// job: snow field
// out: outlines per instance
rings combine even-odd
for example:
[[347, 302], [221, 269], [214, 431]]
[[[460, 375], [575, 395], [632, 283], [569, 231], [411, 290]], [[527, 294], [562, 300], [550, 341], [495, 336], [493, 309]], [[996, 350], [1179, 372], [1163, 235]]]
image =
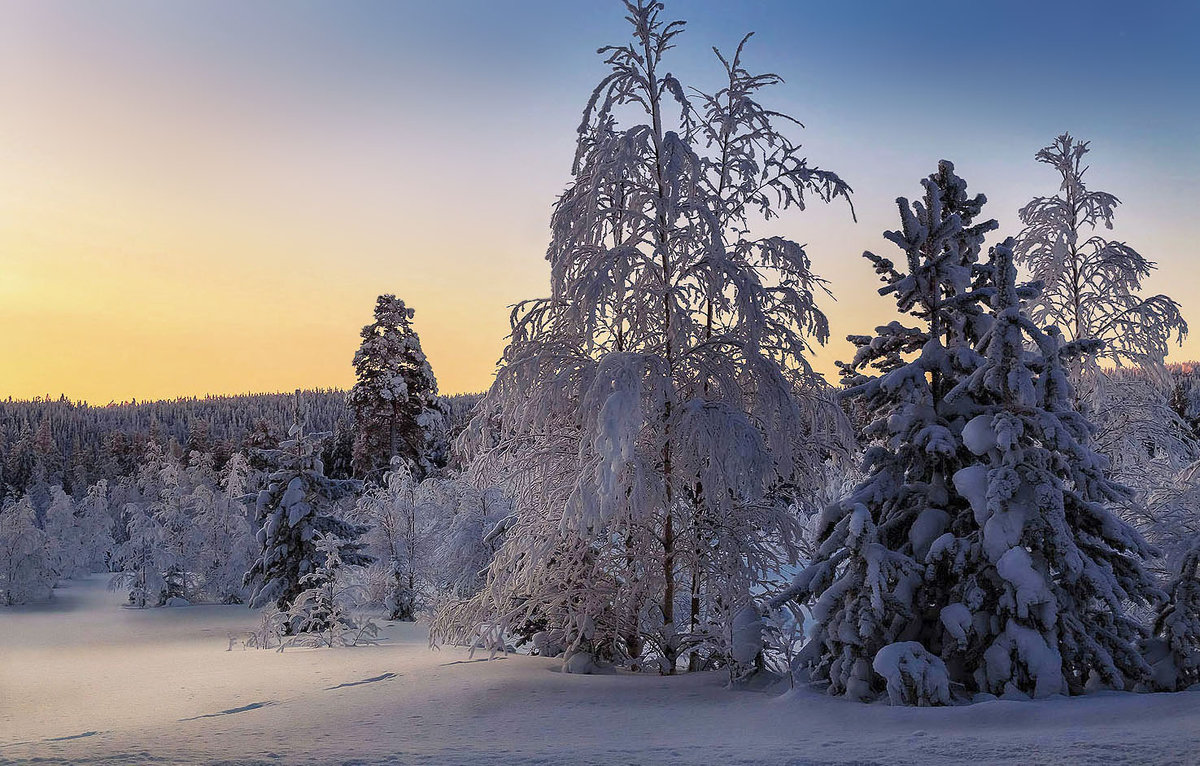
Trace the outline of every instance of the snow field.
[[786, 694], [726, 690], [724, 674], [578, 676], [560, 673], [558, 660], [521, 656], [473, 662], [462, 649], [428, 650], [423, 626], [389, 622], [381, 646], [332, 650], [226, 651], [228, 631], [250, 630], [257, 614], [244, 607], [208, 606], [138, 610], [121, 608], [123, 594], [106, 591], [107, 576], [94, 576], [59, 589], [52, 604], [0, 612], [0, 764], [444, 764], [448, 766], [519, 764], [781, 764], [1200, 763], [1200, 692], [1142, 695], [1108, 693], [1033, 702], [996, 701], [950, 708], [902, 708], [854, 703], [801, 688]]

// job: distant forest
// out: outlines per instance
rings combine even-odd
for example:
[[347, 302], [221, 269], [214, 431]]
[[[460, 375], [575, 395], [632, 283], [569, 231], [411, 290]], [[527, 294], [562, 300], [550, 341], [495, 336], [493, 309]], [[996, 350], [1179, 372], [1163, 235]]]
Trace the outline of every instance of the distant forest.
[[[0, 498], [21, 496], [29, 491], [60, 484], [71, 495], [81, 495], [95, 481], [133, 475], [151, 443], [181, 459], [193, 452], [210, 453], [218, 469], [234, 454], [273, 447], [285, 438], [298, 404], [305, 430], [333, 434], [325, 442], [323, 455], [328, 476], [345, 479], [351, 475], [352, 420], [345, 390], [317, 389], [288, 393], [250, 394], [123, 403], [98, 406], [74, 402], [65, 397], [27, 400], [0, 400]], [[442, 397], [453, 435], [461, 430], [480, 394], [463, 394]]]
[[[183, 460], [193, 451], [212, 454], [214, 467], [221, 468], [232, 455], [276, 446], [285, 437], [294, 417], [298, 394], [305, 430], [333, 434], [323, 445], [326, 471], [333, 478], [351, 478], [352, 419], [344, 390], [314, 389], [295, 392], [208, 396], [94, 406], [70, 401], [67, 397], [0, 400], [0, 501], [59, 484], [69, 494], [80, 497], [94, 481], [133, 475], [151, 443]], [[1200, 440], [1200, 363], [1187, 362], [1167, 365], [1156, 374], [1133, 368], [1117, 371], [1116, 380], [1144, 379], [1148, 374], [1166, 379], [1144, 381], [1165, 394], [1171, 408], [1195, 438]], [[462, 431], [482, 393], [468, 393], [441, 397], [450, 422], [452, 440]], [[851, 418], [858, 421], [864, 413], [850, 413]]]

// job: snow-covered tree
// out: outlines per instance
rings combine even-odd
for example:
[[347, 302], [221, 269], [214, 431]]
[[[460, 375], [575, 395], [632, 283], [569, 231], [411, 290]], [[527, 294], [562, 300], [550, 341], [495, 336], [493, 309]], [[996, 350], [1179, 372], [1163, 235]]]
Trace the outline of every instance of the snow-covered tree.
[[439, 586], [452, 598], [470, 598], [485, 584], [485, 572], [503, 541], [513, 510], [513, 503], [498, 486], [476, 486], [468, 475], [452, 479], [443, 480], [422, 492], [422, 502], [437, 506], [437, 511], [428, 514], [435, 520], [434, 532], [437, 542], [434, 551]]
[[1160, 645], [1161, 655], [1154, 664], [1152, 686], [1158, 690], [1175, 691], [1185, 689], [1200, 682], [1200, 536], [1196, 536], [1192, 547], [1182, 558], [1175, 577], [1170, 584], [1166, 599], [1155, 620], [1154, 633]]
[[246, 507], [239, 501], [244, 491], [235, 496], [211, 490], [207, 485], [200, 485], [194, 489], [187, 501], [194, 513], [192, 520], [195, 545], [193, 570], [206, 595], [223, 603], [242, 603], [245, 597], [243, 578], [257, 552], [254, 530], [246, 516]]
[[[1110, 193], [1088, 189], [1084, 179], [1089, 143], [1064, 134], [1036, 154], [1037, 160], [1054, 168], [1060, 179], [1059, 192], [1052, 197], [1037, 197], [1019, 211], [1024, 227], [1014, 249], [1016, 260], [1044, 285], [1041, 295], [1029, 307], [1034, 322], [1060, 327], [1068, 341], [1091, 339], [1103, 342], [1071, 363], [1072, 382], [1078, 407], [1097, 427], [1096, 448], [1111, 461], [1115, 476], [1139, 491], [1122, 515], [1128, 522], [1141, 520], [1145, 498], [1168, 486], [1177, 472], [1197, 458], [1195, 438], [1171, 411], [1166, 390], [1157, 381], [1172, 338], [1181, 342], [1188, 329], [1177, 303], [1165, 295], [1141, 296], [1142, 282], [1156, 266], [1124, 242], [1109, 240], [1099, 234], [1100, 227], [1111, 230], [1119, 199]], [[1125, 375], [1103, 368], [1104, 361], [1120, 366], [1130, 363], [1141, 368]]]
[[412, 323], [414, 311], [393, 295], [380, 295], [376, 303], [373, 322], [361, 329], [362, 342], [354, 358], [356, 382], [347, 399], [354, 415], [353, 464], [356, 474], [372, 481], [380, 480], [394, 456], [402, 457], [418, 480], [447, 462], [446, 425], [437, 394], [437, 383]]
[[300, 579], [303, 589], [296, 596], [285, 615], [293, 638], [281, 645], [280, 650], [288, 646], [319, 646], [332, 648], [373, 642], [379, 628], [371, 621], [356, 618], [351, 611], [354, 586], [347, 582], [343, 570], [350, 565], [346, 561], [358, 555], [355, 551], [346, 552], [342, 550], [346, 543], [333, 534], [317, 533], [313, 540], [317, 555], [314, 568]]
[[204, 584], [207, 595], [223, 603], [242, 603], [246, 596], [243, 579], [257, 552], [256, 530], [252, 527], [243, 499], [255, 476], [246, 457], [240, 453], [234, 453], [222, 468], [219, 486], [211, 488], [205, 483], [196, 487], [189, 502], [194, 511], [197, 571]]
[[517, 504], [514, 519], [480, 594], [434, 627], [498, 625], [509, 631], [542, 624], [564, 632], [569, 649], [608, 657], [639, 656], [647, 642], [666, 672], [674, 672], [677, 657], [726, 631], [707, 629], [749, 600], [752, 583], [794, 556], [799, 528], [786, 500], [789, 492], [804, 493], [812, 466], [840, 447], [841, 414], [828, 403], [805, 358], [811, 341], [825, 341], [828, 325], [814, 298], [823, 288], [801, 244], [781, 236], [752, 237], [749, 225], [814, 198], [848, 197], [849, 189], [835, 174], [812, 167], [780, 127], [792, 120], [759, 104], [759, 91], [780, 81], [776, 75], [751, 73], [742, 62], [742, 45], [732, 58], [720, 57], [726, 78], [716, 93], [691, 96], [666, 69], [664, 57], [676, 43], [684, 22], [663, 20], [661, 2], [626, 2], [633, 41], [600, 49], [610, 70], [584, 109], [571, 181], [552, 213], [550, 297], [518, 304], [500, 370], [467, 435]]
[[45, 514], [44, 530], [50, 542], [51, 556], [51, 566], [57, 579], [67, 579], [87, 573], [87, 548], [83, 535], [83, 530], [76, 517], [76, 502], [60, 485], [53, 485], [50, 492], [50, 501]]
[[1145, 515], [1138, 520], [1147, 537], [1159, 550], [1161, 556], [1157, 562], [1156, 570], [1167, 580], [1181, 569], [1183, 559], [1192, 549], [1200, 538], [1200, 462], [1196, 462], [1180, 471], [1169, 481], [1152, 491], [1142, 507]]
[[1166, 295], [1140, 296], [1141, 283], [1156, 266], [1124, 242], [1110, 241], [1095, 232], [1099, 225], [1111, 230], [1118, 198], [1110, 193], [1088, 189], [1084, 180], [1089, 143], [1064, 133], [1036, 154], [1036, 160], [1052, 166], [1061, 179], [1058, 195], [1034, 198], [1018, 212], [1025, 227], [1016, 240], [1015, 257], [1045, 289], [1029, 310], [1032, 319], [1040, 325], [1058, 325], [1068, 341], [1092, 339], [1104, 342], [1072, 368], [1078, 372], [1094, 370], [1100, 359], [1115, 363], [1162, 364], [1172, 338], [1181, 341], [1188, 330], [1177, 303]]
[[941, 651], [948, 664], [961, 668], [959, 679], [969, 687], [996, 694], [1044, 695], [1083, 692], [1088, 685], [1129, 689], [1149, 672], [1136, 646], [1145, 632], [1129, 609], [1152, 606], [1161, 594], [1141, 564], [1151, 551], [1137, 532], [1114, 515], [1112, 507], [1128, 500], [1133, 491], [1110, 479], [1108, 461], [1093, 450], [1091, 424], [1076, 410], [1066, 367], [1076, 355], [1095, 353], [1099, 342], [1088, 339], [1066, 344], [1056, 326], [1044, 331], [1025, 311], [1022, 300], [1037, 297], [1016, 287], [1011, 238], [993, 249], [992, 325], [979, 347], [985, 362], [954, 392], [980, 409], [963, 428], [964, 445], [980, 460], [954, 474], [955, 489], [970, 502], [974, 525], [956, 527], [934, 542], [927, 558], [941, 577], [955, 577], [951, 603], [942, 610], [947, 633]]
[[156, 554], [162, 573], [164, 584], [163, 600], [174, 599], [191, 600], [195, 594], [194, 564], [197, 540], [190, 495], [185, 481], [184, 470], [177, 461], [168, 457], [160, 470], [158, 484], [159, 490], [158, 497], [149, 504], [149, 512], [153, 517], [161, 534], [160, 547]]
[[1158, 365], [1102, 371], [1086, 377], [1081, 383], [1087, 389], [1082, 408], [1095, 425], [1094, 443], [1097, 450], [1110, 459], [1112, 476], [1147, 495], [1170, 484], [1177, 475], [1200, 457], [1196, 435], [1170, 404], [1171, 384], [1166, 370]]
[[130, 503], [126, 506], [128, 538], [116, 547], [113, 558], [115, 574], [110, 584], [111, 589], [128, 588], [128, 601], [133, 607], [161, 606], [166, 602], [168, 587], [163, 557], [166, 541], [163, 527], [143, 503]]
[[418, 501], [418, 487], [406, 463], [396, 456], [381, 485], [371, 489], [359, 499], [355, 517], [370, 529], [365, 539], [369, 550], [382, 568], [386, 584], [383, 600], [391, 620], [414, 621], [419, 604], [419, 592], [429, 579], [432, 563], [429, 555], [432, 544], [429, 520], [421, 511], [422, 504]]
[[289, 437], [277, 449], [260, 451], [260, 457], [272, 467], [266, 479], [266, 486], [254, 496], [256, 535], [259, 553], [244, 578], [244, 584], [252, 589], [250, 605], [255, 608], [272, 602], [285, 612], [305, 586], [301, 581], [323, 562], [316, 545], [317, 534], [333, 535], [343, 541], [339, 549], [343, 562], [349, 565], [365, 565], [373, 561], [355, 540], [367, 530], [334, 515], [334, 502], [360, 492], [362, 484], [356, 480], [336, 480], [325, 477], [319, 448], [325, 434], [306, 434], [298, 422], [290, 428]]
[[869, 444], [863, 459], [867, 478], [845, 497], [827, 507], [816, 526], [817, 550], [790, 588], [771, 601], [774, 608], [792, 598], [812, 602], [813, 634], [799, 659], [815, 680], [829, 683], [829, 692], [867, 700], [883, 690], [872, 666], [879, 651], [892, 643], [923, 639], [939, 619], [934, 605], [945, 602], [948, 583], [924, 578], [924, 564], [931, 545], [966, 509], [966, 502], [952, 491], [951, 478], [970, 456], [961, 445], [962, 405], [948, 401], [950, 391], [980, 363], [974, 347], [989, 324], [981, 302], [979, 258], [985, 233], [997, 227], [994, 220], [976, 221], [987, 198], [967, 195], [967, 185], [944, 160], [933, 175], [923, 180], [924, 194], [920, 201], [897, 200], [903, 227], [884, 235], [904, 252], [900, 262], [865, 252], [885, 285], [879, 293], [893, 296], [901, 313], [912, 316], [911, 326], [895, 321], [877, 328], [875, 336], [850, 336], [857, 349], [854, 360], [842, 365], [846, 400], [871, 416], [863, 435]]
[[414, 620], [419, 610], [433, 608], [446, 599], [463, 599], [474, 595], [484, 583], [483, 574], [504, 537], [505, 525], [513, 506], [497, 486], [476, 486], [469, 475], [449, 474], [415, 483], [402, 460], [396, 458], [382, 485], [369, 489], [359, 500], [352, 519], [371, 528], [365, 538], [368, 552], [378, 560], [364, 572], [369, 601], [385, 606], [392, 620]]
[[[866, 432], [876, 442], [866, 453], [871, 476], [825, 515], [818, 555], [782, 597], [812, 598], [815, 627], [802, 659], [831, 691], [865, 699], [879, 694], [884, 679], [893, 702], [944, 703], [946, 681], [969, 692], [1038, 696], [1081, 692], [1090, 685], [1125, 688], [1148, 673], [1136, 646], [1144, 631], [1128, 609], [1149, 606], [1158, 594], [1141, 564], [1150, 551], [1138, 534], [1114, 515], [1110, 507], [1129, 501], [1132, 492], [1108, 478], [1109, 463], [1091, 447], [1091, 425], [1076, 410], [1065, 367], [1075, 355], [1095, 353], [1096, 340], [1064, 344], [1056, 328], [1044, 331], [1024, 312], [1022, 301], [1036, 299], [1036, 287], [1017, 288], [1011, 240], [992, 249], [989, 264], [977, 264], [978, 236], [963, 237], [961, 214], [940, 215], [937, 176], [927, 180], [925, 200], [910, 213], [902, 200], [903, 232], [887, 235], [909, 253], [909, 269], [898, 272], [890, 262], [870, 255], [901, 307], [923, 316], [927, 328], [884, 327], [877, 338], [858, 338], [856, 360], [845, 367], [852, 397], [864, 397], [877, 416]], [[868, 362], [884, 373], [878, 377], [854, 379]], [[990, 303], [990, 316], [981, 315], [979, 301]]]
[[49, 537], [37, 526], [33, 504], [27, 495], [20, 499], [6, 501], [0, 508], [0, 603], [10, 605], [49, 600], [55, 582]]
[[101, 479], [88, 488], [85, 495], [78, 505], [76, 521], [79, 526], [85, 549], [85, 556], [82, 568], [84, 572], [100, 572], [108, 569], [115, 544], [113, 536], [114, 519], [110, 511], [109, 498], [109, 487], [107, 479]]

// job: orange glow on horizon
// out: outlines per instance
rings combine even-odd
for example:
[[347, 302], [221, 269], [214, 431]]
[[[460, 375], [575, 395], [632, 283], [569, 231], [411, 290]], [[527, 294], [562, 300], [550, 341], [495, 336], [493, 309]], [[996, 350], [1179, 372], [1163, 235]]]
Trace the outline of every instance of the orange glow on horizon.
[[[6, 109], [0, 124], [0, 398], [62, 395], [94, 403], [352, 385], [351, 360], [378, 293], [394, 293], [416, 310], [415, 325], [444, 394], [486, 389], [507, 337], [510, 304], [547, 293], [546, 244], [551, 203], [566, 182], [580, 108], [605, 69], [593, 50], [626, 31], [615, 10], [602, 30], [573, 22], [583, 7], [558, 8], [553, 34], [529, 25], [519, 11], [481, 4], [476, 14], [446, 13], [441, 7], [379, 8], [388, 24], [330, 5], [278, 8], [268, 4], [13, 3], [0, 6], [0, 90]], [[794, 45], [790, 29], [761, 28], [752, 48], [755, 62], [787, 76], [770, 106], [795, 114], [809, 127], [798, 134], [815, 165], [837, 171], [855, 188], [856, 225], [841, 203], [787, 213], [762, 231], [807, 243], [816, 273], [828, 279], [837, 300], [822, 299], [834, 336], [813, 363], [835, 382], [834, 360], [850, 356], [847, 333], [866, 333], [895, 317], [861, 251], [893, 252], [880, 233], [897, 226], [894, 198], [919, 194], [919, 180], [948, 155], [974, 191], [984, 191], [1003, 234], [1016, 234], [1015, 211], [1033, 195], [1055, 193], [1053, 174], [1033, 161], [1033, 154], [1065, 127], [1093, 142], [1092, 184], [1122, 198], [1113, 238], [1127, 241], [1160, 266], [1146, 286], [1182, 301], [1185, 317], [1200, 321], [1186, 287], [1200, 280], [1193, 235], [1195, 144], [1180, 98], [1153, 119], [1177, 130], [1155, 132], [1113, 92], [1091, 113], [1074, 103], [1014, 107], [1002, 121], [985, 109], [947, 119], [924, 105], [905, 113], [884, 81], [905, 81], [894, 68], [923, 62], [864, 59], [849, 67], [822, 51]], [[685, 49], [703, 54], [715, 40], [699, 12]], [[784, 2], [736, 14], [789, 12], [797, 29], [806, 20]], [[1200, 359], [1200, 332], [1170, 359]], [[709, 11], [720, 24], [733, 6], [713, 3]], [[505, 29], [463, 28], [490, 18]], [[1024, 93], [1010, 82], [1005, 104]], [[963, 77], [990, 73], [964, 66]]]

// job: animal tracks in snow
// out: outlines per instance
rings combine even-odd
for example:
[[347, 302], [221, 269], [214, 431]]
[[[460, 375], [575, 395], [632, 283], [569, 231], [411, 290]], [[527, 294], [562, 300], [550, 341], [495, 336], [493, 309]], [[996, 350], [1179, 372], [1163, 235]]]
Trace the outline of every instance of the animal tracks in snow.
[[[249, 705], [243, 705], [239, 707], [234, 707], [215, 713], [206, 713], [201, 716], [193, 716], [186, 718], [181, 718], [178, 720], [199, 720], [203, 718], [220, 718], [224, 716], [234, 716], [239, 713], [246, 713], [261, 708], [281, 704], [276, 700], [266, 700], [262, 702], [253, 702]], [[385, 672], [385, 674], [358, 681], [350, 681], [338, 684], [334, 687], [325, 688], [325, 692], [348, 687], [358, 687], [365, 683], [377, 683], [381, 681], [387, 681], [398, 676], [392, 672]], [[86, 737], [97, 734], [97, 731], [90, 731], [85, 734], [75, 735], [71, 737], [60, 737], [64, 740], [72, 740], [79, 737]]]
[[397, 673], [388, 672], [377, 676], [357, 681], [343, 683], [335, 686], [328, 687], [324, 690], [334, 690], [342, 688], [355, 686], [378, 682], [397, 677]]
[[40, 740], [29, 740], [0, 744], [0, 749], [17, 746], [34, 744], [37, 742], [61, 742], [85, 738], [99, 735], [105, 732], [95, 731], [89, 731], [78, 734], [56, 737], [44, 738]]
[[188, 721], [208, 718], [212, 718], [245, 712], [277, 704], [275, 701], [265, 701], [261, 702], [256, 702], [243, 706], [225, 710], [215, 713], [202, 715], [179, 719], [181, 721]]
[[98, 735], [102, 732], [96, 731], [89, 731], [78, 734], [44, 739], [43, 741], [50, 742], [54, 742], [65, 741], [84, 738]]

